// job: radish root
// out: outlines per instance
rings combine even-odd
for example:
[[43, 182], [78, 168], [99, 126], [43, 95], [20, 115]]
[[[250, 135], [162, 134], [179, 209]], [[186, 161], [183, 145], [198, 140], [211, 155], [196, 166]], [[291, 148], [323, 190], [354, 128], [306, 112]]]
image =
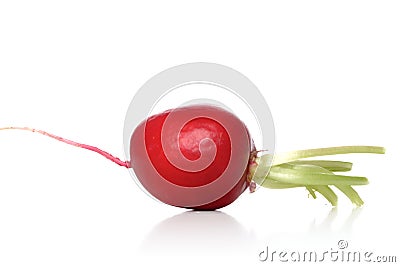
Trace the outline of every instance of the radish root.
[[97, 153], [101, 155], [111, 161], [121, 166], [128, 168], [130, 168], [130, 163], [127, 161], [123, 161], [117, 157], [114, 156], [107, 152], [100, 149], [96, 147], [84, 144], [69, 140], [53, 134], [46, 132], [45, 131], [27, 127], [2, 127], [4, 128], [0, 128], [0, 132], [2, 130], [19, 130], [32, 132], [41, 134], [48, 137], [52, 138], [64, 143], [77, 147], [92, 151]]

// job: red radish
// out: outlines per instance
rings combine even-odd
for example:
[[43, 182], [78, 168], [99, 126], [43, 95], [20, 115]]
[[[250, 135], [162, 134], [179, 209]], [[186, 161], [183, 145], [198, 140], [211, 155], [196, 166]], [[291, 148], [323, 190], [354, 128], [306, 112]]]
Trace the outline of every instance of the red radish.
[[[199, 105], [179, 108], [162, 113], [149, 118], [137, 127], [132, 135], [130, 149], [131, 165], [142, 185], [154, 196], [165, 203], [176, 206], [205, 210], [214, 210], [230, 204], [239, 197], [249, 184], [250, 180], [248, 176], [248, 165], [254, 155], [255, 149], [253, 142], [245, 126], [237, 117], [221, 108], [208, 105]], [[162, 141], [162, 131], [166, 140]], [[225, 129], [229, 124], [229, 130]], [[169, 152], [170, 157], [166, 158]], [[208, 139], [208, 144], [204, 143]]]
[[323, 195], [332, 205], [336, 205], [337, 199], [336, 195], [329, 186], [333, 185], [345, 194], [355, 205], [360, 206], [363, 202], [351, 185], [368, 184], [366, 177], [337, 175], [333, 172], [343, 172], [351, 169], [351, 163], [338, 161], [316, 160], [299, 160], [304, 158], [347, 153], [384, 153], [384, 148], [368, 146], [353, 146], [325, 148], [295, 151], [276, 156], [268, 154], [257, 157], [257, 152], [251, 137], [244, 123], [233, 114], [221, 108], [209, 105], [198, 105], [182, 107], [152, 116], [141, 123], [132, 133], [130, 144], [130, 162], [121, 160], [95, 147], [82, 144], [36, 129], [25, 127], [7, 127], [0, 130], [23, 130], [36, 132], [69, 144], [96, 152], [121, 166], [133, 169], [139, 181], [148, 192], [165, 203], [180, 207], [202, 210], [214, 210], [228, 205], [237, 199], [249, 185], [252, 192], [256, 183], [264, 187], [278, 189], [282, 188], [305, 187], [314, 198], [316, 191]]

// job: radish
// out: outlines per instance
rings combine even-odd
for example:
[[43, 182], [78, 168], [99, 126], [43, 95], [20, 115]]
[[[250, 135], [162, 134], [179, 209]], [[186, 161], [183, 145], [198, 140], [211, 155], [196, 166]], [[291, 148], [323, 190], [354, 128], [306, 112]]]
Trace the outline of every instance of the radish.
[[221, 108], [208, 105], [197, 105], [174, 109], [151, 117], [137, 127], [132, 135], [130, 146], [131, 165], [138, 179], [145, 189], [159, 200], [171, 205], [202, 210], [211, 210], [223, 207], [231, 203], [239, 197], [250, 183], [248, 172], [249, 163], [254, 161], [256, 151], [252, 140], [245, 126], [237, 117]]
[[96, 147], [75, 142], [44, 131], [26, 127], [5, 127], [0, 130], [23, 130], [39, 133], [71, 145], [93, 151], [121, 166], [133, 169], [138, 180], [152, 196], [169, 205], [199, 210], [213, 210], [221, 208], [232, 203], [248, 188], [254, 193], [256, 185], [274, 189], [305, 187], [313, 198], [316, 198], [315, 191], [325, 197], [333, 206], [337, 205], [337, 196], [329, 186], [334, 186], [341, 191], [358, 207], [364, 203], [352, 186], [368, 184], [366, 177], [340, 175], [335, 172], [345, 172], [351, 170], [352, 164], [348, 162], [321, 160], [305, 160], [305, 158], [338, 154], [355, 153], [377, 153], [382, 154], [386, 151], [383, 147], [367, 146], [346, 146], [295, 151], [275, 156], [267, 153], [262, 154], [255, 148], [254, 143], [244, 123], [232, 113], [222, 108], [210, 105], [192, 105], [169, 110], [146, 119], [134, 129], [130, 141], [130, 161], [124, 161]]

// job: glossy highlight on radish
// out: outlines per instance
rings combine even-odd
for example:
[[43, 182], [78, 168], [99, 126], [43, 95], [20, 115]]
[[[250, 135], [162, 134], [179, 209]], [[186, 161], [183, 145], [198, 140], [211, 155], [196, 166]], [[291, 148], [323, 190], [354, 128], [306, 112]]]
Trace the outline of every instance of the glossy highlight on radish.
[[232, 113], [222, 108], [210, 105], [191, 105], [165, 111], [147, 118], [132, 131], [130, 142], [130, 161], [124, 161], [96, 147], [72, 141], [44, 131], [26, 127], [5, 127], [0, 130], [19, 130], [35, 132], [68, 144], [95, 152], [123, 167], [132, 168], [138, 180], [151, 195], [163, 202], [170, 205], [198, 210], [213, 210], [221, 208], [232, 203], [249, 187], [253, 193], [256, 185], [272, 189], [304, 187], [314, 199], [317, 192], [326, 198], [333, 206], [337, 205], [337, 196], [330, 186], [335, 187], [350, 199], [354, 205], [360, 206], [364, 203], [352, 186], [368, 184], [367, 178], [358, 176], [346, 176], [341, 173], [351, 170], [352, 162], [321, 160], [309, 160], [305, 158], [352, 153], [371, 153], [384, 154], [385, 148], [373, 146], [345, 146], [294, 151], [282, 154], [274, 155], [256, 150], [251, 136], [244, 123]]

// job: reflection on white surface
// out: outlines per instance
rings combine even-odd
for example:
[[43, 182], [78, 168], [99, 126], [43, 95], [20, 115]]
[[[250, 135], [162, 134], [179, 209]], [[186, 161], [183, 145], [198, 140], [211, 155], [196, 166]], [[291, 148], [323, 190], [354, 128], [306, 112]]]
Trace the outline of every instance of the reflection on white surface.
[[171, 257], [179, 257], [183, 255], [187, 257], [191, 255], [201, 255], [209, 257], [213, 257], [217, 256], [221, 258], [226, 256], [242, 254], [251, 253], [255, 253], [255, 235], [246, 229], [237, 221], [232, 217], [222, 212], [217, 211], [205, 212], [188, 211], [166, 219], [155, 226], [142, 243], [140, 248], [142, 252], [154, 254], [167, 254]]
[[334, 229], [333, 225], [336, 220], [338, 216], [338, 207], [333, 207], [326, 217], [322, 222], [318, 224], [315, 220], [311, 223], [310, 228], [308, 232], [311, 235], [322, 234], [326, 236], [332, 234], [339, 233], [343, 235], [350, 235], [352, 230], [353, 224], [357, 219], [362, 211], [362, 207], [353, 208], [351, 212], [336, 230]]
[[[140, 253], [147, 261], [164, 263], [169, 262], [185, 262], [193, 265], [193, 258], [196, 262], [196, 266], [200, 266], [211, 259], [224, 263], [231, 262], [249, 264], [260, 263], [260, 253], [268, 247], [271, 250], [280, 250], [285, 249], [300, 250], [308, 248], [312, 250], [324, 250], [337, 249], [338, 241], [348, 242], [353, 245], [352, 231], [353, 225], [363, 209], [357, 208], [344, 210], [333, 207], [324, 217], [317, 217], [322, 214], [317, 212], [313, 215], [301, 217], [294, 215], [285, 218], [272, 213], [270, 219], [263, 224], [263, 233], [247, 229], [253, 229], [252, 224], [246, 227], [231, 216], [219, 211], [209, 212], [202, 212], [188, 211], [164, 220], [155, 226], [146, 236], [140, 247]], [[288, 227], [289, 224], [293, 226], [302, 221], [307, 222], [300, 227]], [[288, 224], [282, 223], [286, 221]]]
[[277, 216], [272, 216], [273, 221], [266, 222], [265, 229], [269, 229], [263, 241], [252, 231], [247, 229], [231, 216], [219, 211], [205, 212], [188, 211], [164, 220], [155, 226], [146, 236], [140, 247], [141, 255], [162, 255], [163, 260], [172, 259], [188, 259], [199, 256], [208, 258], [210, 257], [221, 260], [226, 259], [242, 261], [253, 261], [258, 260], [258, 254], [266, 245], [278, 248], [293, 247], [291, 248], [311, 247], [315, 248], [336, 246], [338, 240], [350, 238], [352, 226], [363, 209], [355, 208], [341, 219], [337, 208], [332, 208], [325, 218], [319, 221], [314, 218], [302, 229], [288, 229], [284, 227], [268, 227], [268, 225], [275, 225], [282, 219]]
[[334, 207], [329, 212], [322, 220], [312, 219], [308, 225], [304, 230], [299, 229], [295, 230], [291, 229], [281, 229], [268, 233], [264, 245], [272, 245], [276, 247], [285, 248], [289, 247], [294, 248], [310, 247], [315, 249], [318, 248], [327, 248], [336, 247], [338, 240], [352, 240], [353, 225], [361, 213], [362, 208], [353, 208], [350, 213], [346, 214], [344, 210], [339, 211], [338, 208]]

